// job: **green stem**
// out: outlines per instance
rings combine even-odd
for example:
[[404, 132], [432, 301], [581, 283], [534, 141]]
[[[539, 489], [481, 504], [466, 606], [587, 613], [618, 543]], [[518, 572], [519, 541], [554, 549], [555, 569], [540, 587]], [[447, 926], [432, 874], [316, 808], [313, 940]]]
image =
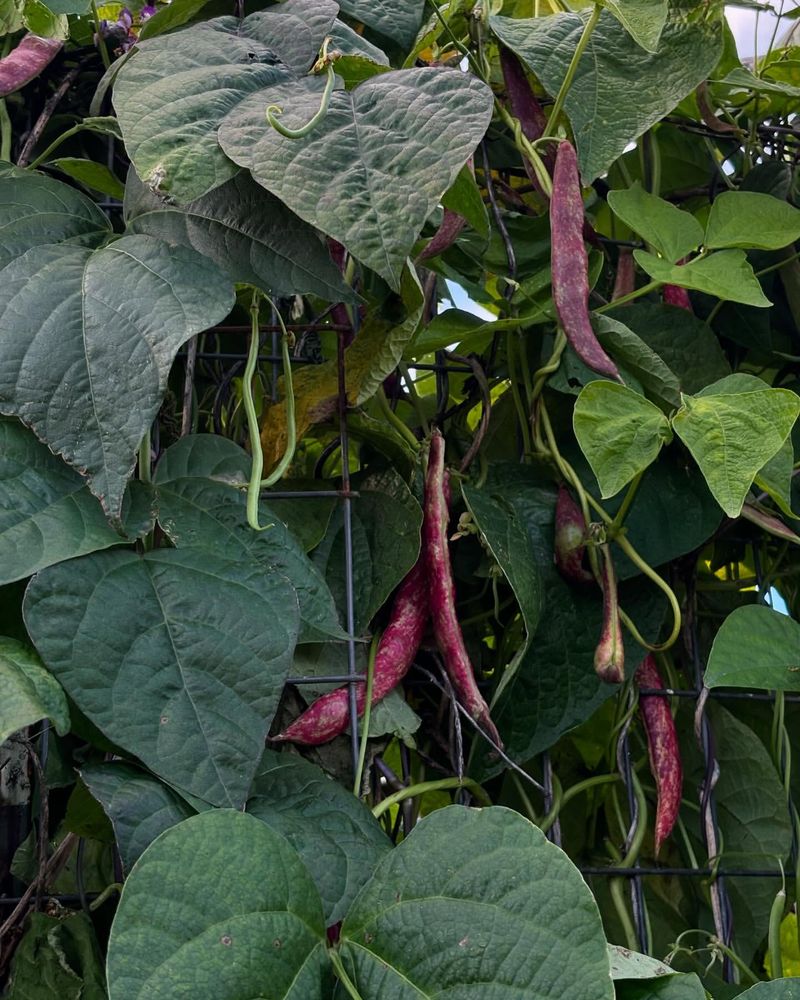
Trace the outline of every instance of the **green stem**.
[[548, 198], [552, 195], [552, 182], [544, 162], [535, 147], [522, 132], [521, 122], [516, 118], [496, 98], [495, 107], [504, 123], [508, 126], [514, 136], [515, 144], [522, 156], [529, 160], [543, 191]]
[[31, 170], [35, 169], [49, 158], [52, 153], [65, 141], [75, 135], [84, 130], [85, 126], [81, 123], [74, 126], [68, 129], [60, 135], [37, 157], [28, 165], [27, 169]]
[[0, 99], [0, 160], [10, 162], [11, 156], [12, 130], [12, 126], [5, 99]]
[[339, 954], [336, 950], [331, 949], [327, 952], [337, 977], [342, 984], [351, 1000], [363, 1000], [355, 985], [350, 979], [345, 969], [341, 958]]
[[731, 960], [742, 975], [753, 985], [755, 985], [762, 981], [758, 978], [740, 956], [718, 938], [712, 936], [711, 941], [714, 948]]
[[535, 372], [532, 393], [531, 406], [535, 403], [542, 391], [548, 376], [557, 371], [560, 365], [561, 358], [567, 345], [567, 339], [563, 330], [559, 327], [555, 339], [553, 351], [545, 365], [540, 368]]
[[380, 640], [380, 633], [376, 633], [373, 637], [370, 649], [367, 671], [364, 714], [358, 763], [355, 775], [353, 795], [360, 798], [365, 763], [371, 715], [375, 660]]
[[97, 42], [103, 64], [106, 70], [110, 69], [111, 62], [105, 40], [102, 35], [101, 30], [102, 19], [101, 19], [97, 5], [96, 0], [92, 0], [91, 6], [95, 27]]
[[406, 441], [413, 448], [415, 452], [419, 452], [420, 443], [410, 429], [399, 417], [391, 407], [382, 386], [380, 386], [376, 394], [376, 399], [382, 413], [388, 422]]
[[550, 809], [548, 813], [543, 819], [539, 826], [543, 833], [547, 833], [556, 821], [563, 805], [563, 799], [562, 786], [554, 773], [552, 777], [553, 793], [553, 801]]
[[332, 63], [328, 62], [326, 68], [327, 77], [319, 109], [305, 125], [299, 128], [290, 128], [281, 124], [277, 117], [283, 113], [281, 107], [273, 104], [268, 106], [266, 110], [266, 118], [269, 125], [284, 137], [292, 139], [301, 138], [309, 134], [326, 115], [335, 84], [335, 73]]
[[451, 777], [419, 783], [400, 790], [385, 798], [372, 809], [375, 819], [379, 818], [393, 806], [409, 798], [423, 795], [430, 792], [445, 790], [465, 788], [469, 789], [478, 801], [485, 806], [491, 805], [491, 801], [481, 786], [470, 778]]
[[771, 960], [771, 980], [783, 978], [783, 972], [780, 936], [780, 929], [785, 907], [786, 897], [785, 887], [782, 887], [777, 893], [771, 908], [768, 927], [768, 948]]
[[635, 497], [643, 475], [643, 471], [640, 471], [630, 483], [622, 503], [608, 530], [608, 536], [613, 539], [622, 527]]
[[121, 883], [114, 883], [108, 885], [103, 890], [89, 905], [90, 911], [95, 911], [101, 907], [114, 893], [121, 893], [123, 887]]
[[408, 366], [404, 363], [400, 363], [398, 367], [400, 371], [418, 420], [422, 429], [424, 435], [427, 437], [430, 431], [428, 422], [413, 380], [410, 375]]
[[574, 798], [585, 792], [602, 785], [615, 783], [621, 779], [619, 774], [613, 773], [611, 774], [599, 775], [589, 778], [577, 783], [566, 790], [562, 797], [562, 809]]
[[667, 583], [638, 553], [627, 539], [624, 534], [620, 534], [614, 540], [637, 568], [662, 590], [669, 602], [673, 617], [673, 626], [670, 634], [665, 642], [658, 644], [647, 643], [642, 637], [629, 617], [620, 608], [620, 617], [636, 641], [652, 652], [662, 652], [670, 648], [676, 641], [680, 632], [682, 617], [679, 603], [675, 594]]
[[480, 79], [485, 83], [489, 82], [485, 76], [483, 68], [475, 57], [471, 50], [458, 39], [436, 3], [432, 0], [427, 0], [446, 32], [455, 48], [468, 60], [473, 70]]
[[637, 951], [639, 946], [637, 936], [624, 898], [624, 879], [617, 877], [609, 880], [609, 890], [616, 914], [621, 924], [627, 947], [633, 951]]
[[608, 303], [593, 310], [594, 314], [601, 314], [619, 306], [623, 305], [655, 290], [661, 286], [664, 282], [656, 281], [650, 281], [639, 288]]
[[294, 392], [290, 348], [292, 337], [287, 330], [282, 315], [273, 301], [269, 296], [265, 296], [277, 319], [282, 331], [281, 346], [281, 351], [286, 409], [286, 432], [287, 440], [283, 456], [270, 474], [266, 478], [261, 480], [260, 486], [263, 490], [270, 487], [280, 480], [288, 469], [294, 457], [296, 446], [296, 408]]
[[647, 818], [648, 812], [646, 798], [641, 783], [635, 770], [631, 770], [631, 777], [637, 808], [637, 822], [630, 846], [624, 858], [620, 861], [618, 866], [624, 868], [633, 867], [640, 853], [647, 826]]
[[579, 64], [603, 9], [599, 4], [595, 4], [591, 14], [587, 21], [577, 45], [558, 93], [544, 135], [553, 135], [564, 105], [565, 101], [574, 79]]
[[506, 348], [509, 376], [513, 400], [516, 409], [523, 440], [523, 450], [525, 455], [530, 455], [533, 451], [531, 438], [529, 417], [525, 409], [519, 388], [516, 351], [516, 345], [513, 331], [509, 331], [506, 335]]
[[260, 437], [260, 433], [253, 392], [253, 381], [257, 367], [259, 347], [259, 320], [261, 293], [254, 288], [250, 307], [251, 323], [250, 341], [242, 385], [242, 397], [246, 415], [251, 454], [251, 471], [246, 501], [247, 522], [252, 529], [259, 532], [265, 529], [259, 525], [259, 502], [261, 481], [263, 470], [263, 453]]

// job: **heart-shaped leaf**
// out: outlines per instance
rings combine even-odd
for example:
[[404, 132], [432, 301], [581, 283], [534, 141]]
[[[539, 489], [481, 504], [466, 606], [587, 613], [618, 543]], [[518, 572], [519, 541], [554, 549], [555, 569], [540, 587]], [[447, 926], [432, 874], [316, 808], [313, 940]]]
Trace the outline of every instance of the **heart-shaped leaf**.
[[597, 479], [604, 498], [613, 496], [655, 460], [663, 445], [671, 440], [672, 434], [668, 420], [660, 409], [642, 396], [619, 384], [605, 380], [598, 380], [590, 383], [583, 388], [576, 402], [573, 414], [573, 426], [577, 440]]
[[0, 268], [35, 246], [66, 242], [93, 248], [113, 233], [107, 217], [89, 198], [76, 189], [51, 178], [29, 171], [14, 169], [0, 176]]
[[653, 53], [657, 51], [662, 32], [667, 20], [669, 7], [667, 0], [603, 0], [603, 4], [619, 21], [637, 43], [647, 51]]
[[672, 421], [675, 432], [686, 445], [700, 468], [715, 498], [729, 517], [739, 517], [747, 493], [757, 473], [779, 450], [788, 436], [800, 412], [800, 397], [791, 390], [767, 387], [745, 392], [725, 391], [725, 379], [696, 396], [683, 396], [683, 405]]
[[331, 301], [351, 301], [354, 297], [352, 290], [343, 280], [320, 236], [244, 172], [181, 208], [168, 203], [143, 185], [132, 168], [128, 173], [125, 201], [128, 231], [156, 236], [170, 243], [191, 247], [214, 262], [234, 282], [253, 285], [277, 296], [309, 293]]
[[352, 793], [311, 763], [296, 756], [265, 751], [247, 802], [247, 812], [257, 817], [286, 838], [296, 850], [312, 876], [322, 899], [326, 924], [331, 925], [344, 917], [356, 895], [391, 849], [391, 843], [368, 809]]
[[738, 302], [757, 307], [768, 307], [772, 304], [766, 297], [743, 250], [731, 249], [714, 252], [705, 257], [699, 257], [684, 265], [672, 264], [645, 251], [634, 250], [634, 259], [651, 278], [658, 281], [700, 291], [727, 301]]
[[703, 228], [692, 215], [672, 204], [647, 192], [637, 182], [628, 189], [609, 191], [608, 202], [617, 217], [654, 247], [668, 262], [673, 263], [697, 248], [703, 240]]
[[166, 997], [213, 997], [217, 1000], [268, 996], [277, 1000], [323, 1000], [323, 975], [328, 962], [325, 952], [325, 928], [319, 896], [311, 877], [295, 851], [283, 837], [255, 818], [233, 810], [214, 810], [195, 816], [168, 830], [145, 851], [126, 881], [111, 932], [108, 956], [109, 1000], [155, 1000]]
[[453, 70], [427, 67], [381, 74], [348, 91], [334, 91], [324, 120], [303, 138], [289, 139], [264, 124], [266, 106], [273, 103], [283, 109], [282, 123], [295, 128], [308, 121], [319, 107], [323, 77], [309, 77], [255, 94], [228, 113], [219, 130], [219, 143], [232, 160], [251, 171], [256, 180], [290, 207], [296, 214], [346, 246], [354, 255], [385, 278], [394, 289], [399, 289], [403, 264], [425, 222], [487, 130], [492, 110], [492, 92], [474, 77]]
[[26, 626], [41, 656], [80, 708], [109, 739], [138, 756], [149, 768], [176, 786], [214, 805], [243, 806], [291, 663], [300, 617], [295, 592], [283, 577], [251, 563], [230, 562], [204, 551], [157, 550], [140, 557], [129, 551], [102, 552], [45, 569], [31, 581], [23, 603]]
[[800, 210], [780, 199], [767, 194], [751, 191], [726, 191], [719, 195], [713, 202], [706, 226], [705, 243], [709, 248], [732, 247], [759, 248], [769, 250], [779, 249], [800, 238]]
[[[575, 135], [581, 173], [586, 184], [605, 172], [626, 146], [671, 111], [706, 78], [717, 64], [723, 45], [719, 21], [691, 22], [676, 5], [672, 10], [655, 53], [645, 52], [611, 13], [604, 11], [592, 32], [578, 66], [564, 105]], [[558, 93], [570, 66], [590, 11], [563, 13], [534, 19], [515, 19], [499, 16], [489, 18], [495, 34], [524, 60], [552, 96]]]
[[363, 1000], [403, 1000], [410, 996], [480, 996], [489, 1000], [512, 1000], [523, 996], [546, 1000], [611, 1000], [614, 996], [604, 934], [595, 900], [577, 870], [562, 852], [547, 841], [541, 831], [517, 813], [501, 807], [479, 810], [453, 806], [433, 812], [385, 859], [350, 908], [341, 930], [342, 961]]
[[785, 615], [762, 605], [749, 605], [736, 609], [725, 619], [715, 637], [704, 676], [705, 683], [709, 688], [718, 687], [755, 688], [767, 690], [800, 691], [800, 625]]
[[114, 519], [119, 519], [125, 490], [140, 442], [158, 412], [166, 386], [167, 376], [178, 348], [191, 336], [225, 317], [233, 304], [233, 288], [211, 263], [191, 249], [172, 246], [147, 236], [127, 236], [97, 251], [69, 245], [36, 247], [6, 266], [0, 280], [0, 348], [4, 361], [0, 374], [0, 412], [20, 417], [53, 450], [86, 475], [91, 489]]
[[353, 0], [340, 0], [339, 5], [343, 13], [356, 20], [361, 22], [378, 34], [392, 40], [405, 49], [409, 48], [414, 41], [421, 24], [424, 10], [424, 0]]
[[81, 476], [58, 458], [17, 420], [0, 419], [0, 585], [25, 578], [45, 567], [70, 558], [131, 541], [147, 533], [153, 525], [152, 494], [145, 485], [135, 480], [130, 483], [122, 509], [123, 535], [111, 528], [97, 499], [92, 495]]
[[0, 744], [17, 730], [37, 723], [46, 718], [51, 720], [60, 734], [68, 733], [70, 726], [70, 717], [66, 698], [62, 689], [56, 680], [44, 667], [35, 651], [12, 638], [0, 637], [0, 685], [3, 695], [0, 705]]

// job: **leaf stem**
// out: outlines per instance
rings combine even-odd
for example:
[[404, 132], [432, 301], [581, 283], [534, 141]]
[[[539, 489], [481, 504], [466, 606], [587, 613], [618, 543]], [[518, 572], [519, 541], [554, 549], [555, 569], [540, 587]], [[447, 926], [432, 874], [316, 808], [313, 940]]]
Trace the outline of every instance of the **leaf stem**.
[[414, 434], [410, 429], [399, 417], [391, 407], [385, 393], [383, 386], [380, 386], [376, 394], [376, 399], [382, 413], [388, 422], [406, 441], [413, 448], [415, 452], [419, 452], [420, 443]]
[[509, 377], [514, 404], [516, 409], [523, 443], [523, 451], [526, 456], [532, 453], [532, 444], [529, 417], [524, 405], [520, 391], [516, 351], [516, 345], [513, 331], [508, 331], [506, 335], [506, 351]]
[[52, 153], [65, 141], [85, 129], [83, 122], [71, 127], [54, 139], [46, 149], [27, 166], [31, 170], [35, 169], [49, 158]]
[[602, 314], [618, 306], [623, 305], [655, 290], [661, 286], [663, 282], [654, 280], [649, 282], [637, 289], [610, 302], [593, 310], [594, 314]]
[[609, 537], [613, 538], [618, 534], [622, 527], [638, 490], [644, 471], [642, 469], [634, 478], [629, 485], [622, 503], [613, 520], [608, 532]]
[[372, 640], [368, 661], [365, 696], [365, 705], [363, 718], [361, 740], [358, 763], [355, 775], [353, 794], [360, 799], [371, 715], [375, 660], [381, 636], [377, 631]]
[[339, 980], [345, 989], [351, 1000], [363, 1000], [363, 999], [356, 986], [350, 979], [345, 969], [340, 955], [337, 950], [330, 949], [328, 954], [336, 975]]
[[565, 101], [574, 79], [578, 66], [603, 9], [600, 4], [595, 4], [591, 14], [585, 25], [557, 95], [544, 135], [550, 136], [555, 134], [555, 129], [562, 111]]
[[261, 293], [254, 288], [250, 307], [251, 329], [248, 353], [242, 384], [242, 397], [246, 415], [251, 453], [251, 471], [247, 494], [246, 512], [248, 525], [255, 531], [265, 530], [259, 525], [259, 504], [260, 488], [263, 469], [263, 453], [260, 437], [260, 432], [253, 394], [253, 382], [257, 365], [260, 342], [259, 321]]
[[102, 20], [100, 17], [96, 0], [91, 0], [91, 6], [93, 17], [95, 23], [96, 41], [96, 45], [100, 52], [101, 58], [105, 69], [107, 70], [112, 66], [105, 39], [102, 34], [101, 28]]
[[451, 777], [413, 784], [388, 796], [371, 809], [374, 816], [377, 820], [393, 806], [409, 798], [419, 796], [431, 792], [444, 790], [465, 788], [469, 789], [478, 801], [485, 806], [491, 805], [491, 801], [481, 786], [472, 779], [464, 777]]

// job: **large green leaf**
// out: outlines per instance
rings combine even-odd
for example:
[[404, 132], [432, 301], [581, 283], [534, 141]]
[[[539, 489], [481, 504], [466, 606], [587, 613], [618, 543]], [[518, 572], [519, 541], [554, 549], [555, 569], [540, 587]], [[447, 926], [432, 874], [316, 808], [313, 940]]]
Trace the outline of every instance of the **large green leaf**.
[[146, 187], [131, 168], [128, 175], [125, 203], [129, 231], [156, 236], [170, 243], [191, 247], [210, 259], [234, 282], [253, 285], [278, 296], [308, 293], [333, 301], [353, 299], [352, 290], [345, 284], [326, 247], [317, 234], [245, 173], [239, 174], [217, 188], [182, 207], [169, 203]]
[[246, 810], [284, 836], [295, 849], [311, 874], [321, 897], [326, 924], [334, 924], [344, 917], [356, 895], [391, 849], [391, 843], [365, 805], [350, 792], [315, 765], [296, 756], [266, 751], [253, 782]]
[[636, 333], [617, 319], [604, 315], [598, 315], [592, 320], [602, 346], [609, 351], [626, 375], [632, 376], [641, 384], [647, 395], [667, 412], [680, 406], [680, 386], [677, 377], [659, 355]]
[[195, 814], [195, 810], [175, 792], [146, 771], [129, 763], [117, 760], [103, 763], [84, 765], [79, 773], [94, 798], [98, 800], [112, 823], [117, 846], [124, 867], [128, 871], [153, 840], [165, 830]]
[[88, 197], [72, 187], [40, 174], [19, 170], [0, 177], [0, 267], [36, 246], [64, 242], [93, 247], [109, 237], [112, 231], [108, 218]]
[[661, 34], [666, 23], [669, 11], [667, 0], [604, 0], [603, 4], [620, 22], [638, 44], [648, 52], [657, 52]]
[[103, 961], [90, 916], [86, 913], [64, 909], [58, 914], [33, 912], [29, 915], [24, 935], [14, 951], [6, 1000], [106, 1000], [104, 982]]
[[619, 981], [615, 983], [616, 993], [616, 1000], [707, 1000], [708, 995], [697, 975], [693, 973], [687, 974], [673, 974], [647, 980]]
[[740, 997], [746, 1000], [800, 1000], [800, 981], [792, 978], [760, 983], [741, 993]]
[[501, 499], [484, 491], [465, 485], [462, 489], [464, 498], [489, 550], [503, 572], [512, 588], [525, 624], [526, 640], [515, 654], [513, 665], [506, 668], [497, 691], [496, 698], [514, 676], [514, 667], [527, 649], [538, 627], [544, 604], [543, 582], [537, 560], [536, 544], [527, 521], [511, 506], [502, 503]]
[[140, 858], [125, 884], [111, 932], [107, 964], [109, 1000], [183, 1000], [212, 996], [217, 1000], [236, 1000], [269, 996], [275, 1000], [322, 1000], [322, 970], [327, 961], [324, 944], [325, 927], [319, 896], [307, 870], [286, 840], [255, 818], [233, 810], [219, 810], [192, 817], [165, 832]]
[[111, 528], [98, 501], [91, 493], [81, 476], [58, 458], [17, 420], [0, 419], [0, 585], [26, 578], [46, 566], [80, 555], [128, 542], [145, 534], [153, 525], [151, 493], [138, 481], [131, 481], [122, 509], [123, 535]]
[[257, 533], [247, 523], [245, 491], [212, 480], [197, 478], [166, 479], [160, 468], [157, 480], [156, 499], [159, 524], [177, 548], [213, 553], [223, 558], [257, 565], [266, 573], [277, 572], [286, 577], [296, 590], [300, 607], [301, 631], [297, 641], [312, 642], [331, 637], [344, 638], [332, 596], [324, 577], [307, 556], [299, 543], [265, 503], [259, 503], [259, 523], [270, 527]]
[[291, 663], [300, 618], [295, 592], [286, 579], [253, 563], [230, 562], [203, 550], [157, 550], [140, 557], [128, 550], [98, 553], [42, 570], [29, 585], [23, 606], [27, 628], [44, 661], [81, 709], [109, 739], [138, 756], [152, 771], [213, 805], [243, 805]]
[[[285, 60], [293, 61], [303, 73], [310, 65], [336, 12], [336, 4], [322, 3], [325, 25], [314, 24], [314, 30], [304, 31], [296, 18], [291, 18], [295, 41], [281, 30], [281, 17], [272, 10], [257, 12], [240, 21], [235, 16], [216, 18], [169, 34], [142, 41], [117, 73], [114, 88], [114, 104], [122, 130], [126, 149], [140, 178], [151, 188], [168, 194], [181, 204], [192, 201], [233, 177], [239, 170], [218, 147], [217, 130], [224, 117], [246, 97], [280, 81], [292, 80], [295, 74]], [[268, 101], [262, 97], [262, 125], [266, 128], [263, 115]], [[280, 50], [279, 42], [285, 42], [288, 48]]]
[[645, 251], [634, 250], [634, 259], [651, 278], [657, 281], [700, 291], [727, 301], [738, 302], [756, 307], [767, 307], [771, 305], [764, 293], [743, 250], [735, 249], [717, 251], [705, 257], [699, 257], [684, 265], [671, 264]]
[[645, 242], [652, 245], [669, 263], [674, 263], [696, 249], [703, 240], [703, 228], [691, 214], [681, 210], [674, 205], [645, 191], [637, 181], [633, 186], [627, 189], [610, 191], [608, 195], [608, 203], [616, 215], [635, 232], [644, 238]]
[[778, 690], [800, 691], [800, 625], [787, 616], [762, 605], [748, 605], [736, 609], [725, 619], [715, 637], [705, 673], [705, 682], [708, 687], [733, 687]]
[[477, 811], [453, 806], [432, 813], [386, 858], [355, 901], [341, 929], [341, 959], [363, 1000], [404, 1000], [411, 997], [479, 997], [483, 1000], [516, 1000], [522, 996], [538, 1000], [610, 1000], [614, 993], [598, 907], [576, 868], [535, 826], [518, 814], [500, 807]]
[[0, 705], [0, 744], [16, 731], [50, 718], [60, 734], [65, 735], [70, 729], [69, 710], [64, 692], [58, 682], [44, 667], [35, 651], [14, 639], [0, 636], [0, 685], [3, 695]]
[[148, 236], [127, 236], [98, 251], [68, 245], [36, 247], [6, 266], [0, 280], [0, 347], [4, 360], [0, 377], [0, 412], [21, 417], [50, 448], [86, 475], [91, 489], [114, 519], [120, 516], [124, 493], [141, 439], [158, 413], [172, 362], [179, 347], [193, 335], [225, 317], [233, 303], [233, 288], [212, 264], [193, 250], [169, 245]]
[[696, 396], [683, 396], [683, 407], [673, 419], [673, 429], [688, 448], [704, 475], [711, 491], [728, 516], [737, 517], [757, 473], [779, 450], [788, 436], [800, 412], [800, 396], [788, 389], [766, 388], [742, 392], [726, 391], [725, 379]]
[[363, 23], [371, 30], [395, 42], [406, 50], [414, 41], [421, 24], [424, 8], [424, 0], [340, 0], [339, 6], [344, 14]]
[[573, 414], [573, 427], [577, 440], [597, 479], [604, 498], [614, 495], [655, 460], [664, 444], [672, 439], [669, 422], [660, 409], [643, 397], [621, 384], [598, 379], [583, 388], [576, 402]]
[[308, 121], [319, 107], [324, 78], [317, 76], [273, 87], [267, 92], [254, 94], [227, 115], [219, 130], [219, 142], [230, 159], [251, 171], [257, 181], [288, 205], [296, 214], [340, 242], [398, 290], [404, 262], [424, 224], [486, 131], [492, 112], [492, 92], [474, 77], [449, 69], [428, 67], [380, 74], [350, 91], [334, 91], [325, 117], [306, 137], [291, 139], [264, 125], [265, 103], [283, 107], [283, 123], [296, 128]]
[[[376, 612], [414, 564], [420, 551], [421, 508], [401, 479], [394, 474], [369, 479], [358, 487], [359, 498], [352, 504], [353, 572], [356, 635], [363, 632]], [[343, 510], [340, 506], [334, 513], [324, 538], [313, 554], [313, 561], [323, 574], [340, 610], [346, 607], [345, 578], [345, 527]]]
[[800, 210], [782, 200], [767, 194], [748, 191], [727, 191], [719, 195], [713, 202], [706, 226], [705, 245], [710, 248], [739, 247], [752, 247], [770, 250], [782, 248], [800, 237]]
[[[722, 50], [722, 34], [717, 23], [690, 23], [681, 10], [673, 9], [662, 33], [657, 53], [646, 53], [610, 12], [603, 12], [581, 57], [564, 106], [574, 130], [582, 178], [588, 183], [607, 170], [628, 145], [668, 113], [703, 81], [715, 66]], [[553, 97], [560, 89], [589, 15], [588, 10], [581, 13], [561, 13], [529, 20], [495, 16], [489, 20], [496, 35], [526, 62]]]

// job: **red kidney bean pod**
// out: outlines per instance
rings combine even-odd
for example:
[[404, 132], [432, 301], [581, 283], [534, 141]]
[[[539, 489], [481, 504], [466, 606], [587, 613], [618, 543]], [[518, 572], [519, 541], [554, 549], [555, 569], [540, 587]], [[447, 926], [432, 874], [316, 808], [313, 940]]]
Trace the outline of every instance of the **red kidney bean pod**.
[[[681, 802], [683, 773], [678, 738], [668, 699], [660, 695], [640, 695], [639, 705], [648, 745], [651, 771], [656, 783], [658, 798], [655, 831], [655, 850], [656, 856], [673, 829], [678, 817]], [[640, 688], [659, 690], [664, 688], [655, 659], [652, 654], [648, 654], [637, 669], [636, 679]]]
[[29, 34], [24, 37], [13, 51], [0, 60], [0, 98], [5, 96], [19, 89], [37, 77], [47, 66], [61, 49], [63, 44], [60, 40], [44, 38]]
[[[428, 617], [428, 593], [425, 557], [421, 555], [400, 586], [393, 601], [389, 623], [381, 637], [375, 657], [373, 675], [372, 705], [376, 703], [396, 687], [408, 670], [420, 645]], [[320, 697], [285, 730], [273, 739], [308, 745], [320, 745], [341, 734], [349, 725], [349, 685], [345, 685]], [[360, 683], [357, 690], [357, 705], [359, 716], [363, 713], [366, 701], [366, 685]]]
[[618, 369], [599, 343], [591, 326], [588, 307], [589, 292], [588, 273], [588, 257], [583, 238], [584, 212], [576, 153], [570, 142], [562, 141], [558, 147], [550, 208], [551, 232], [551, 260], [553, 296], [559, 320], [569, 343], [589, 368], [620, 381]]
[[669, 284], [665, 284], [662, 289], [663, 303], [681, 308], [693, 314], [693, 309], [689, 295], [687, 290], [680, 286]]
[[593, 582], [594, 578], [592, 574], [584, 565], [586, 526], [581, 509], [572, 497], [567, 487], [562, 484], [559, 489], [555, 512], [555, 533], [554, 558], [558, 571], [571, 583], [584, 583]]
[[448, 544], [449, 512], [447, 498], [448, 487], [444, 463], [445, 443], [440, 431], [433, 429], [425, 484], [423, 532], [423, 551], [427, 562], [429, 604], [436, 641], [455, 692], [464, 708], [499, 747], [503, 745], [490, 715], [489, 708], [478, 688], [456, 614], [454, 586]]
[[618, 603], [616, 575], [609, 544], [602, 544], [598, 549], [602, 563], [603, 607], [603, 625], [600, 639], [595, 651], [594, 664], [596, 672], [600, 679], [608, 683], [621, 683], [624, 679], [624, 649]]
[[633, 292], [635, 288], [635, 267], [631, 249], [626, 247], [622, 247], [619, 252], [616, 276], [611, 298], [614, 301]]
[[450, 209], [444, 209], [442, 220], [438, 229], [431, 239], [418, 256], [416, 261], [421, 261], [438, 255], [447, 250], [455, 241], [465, 226], [466, 221], [462, 216]]

